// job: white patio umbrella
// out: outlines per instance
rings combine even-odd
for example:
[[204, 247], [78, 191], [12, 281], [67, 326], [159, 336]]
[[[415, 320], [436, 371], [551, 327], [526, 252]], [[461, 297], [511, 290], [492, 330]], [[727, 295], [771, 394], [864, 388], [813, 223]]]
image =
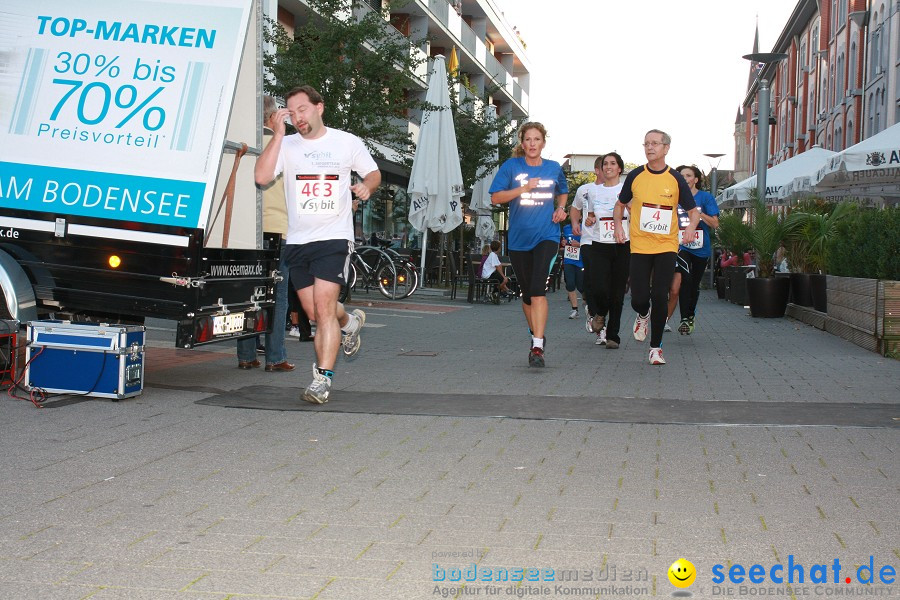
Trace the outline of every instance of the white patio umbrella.
[[[494, 151], [494, 166], [483, 175], [473, 186], [472, 197], [470, 208], [476, 211], [477, 217], [475, 235], [483, 244], [488, 243], [492, 240], [495, 233], [495, 227], [492, 215], [492, 204], [489, 189], [498, 169], [497, 163], [499, 159], [498, 153]], [[488, 139], [489, 143], [496, 147], [498, 138], [496, 131], [492, 131]], [[488, 107], [485, 116], [487, 121], [493, 121], [496, 117], [492, 108]]]
[[835, 195], [896, 197], [900, 195], [900, 124], [896, 124], [832, 156], [812, 177], [811, 185], [816, 192]]
[[[784, 204], [784, 200], [778, 197], [781, 188], [796, 177], [811, 174], [835, 153], [817, 146], [814, 146], [808, 150], [792, 157], [767, 169], [766, 174], [766, 204], [771, 205]], [[743, 207], [749, 205], [750, 191], [756, 189], [756, 174], [724, 190], [719, 196], [719, 207], [724, 208]]]
[[[835, 153], [825, 150], [826, 153], [818, 167], [813, 167], [810, 171], [794, 177], [793, 179], [782, 186], [777, 195], [780, 201], [785, 204], [794, 201], [815, 195], [811, 183], [816, 173]], [[818, 146], [814, 146], [809, 150], [818, 149], [822, 149]]]
[[450, 101], [444, 57], [440, 55], [435, 57], [426, 95], [426, 102], [438, 109], [425, 111], [413, 163], [408, 191], [410, 195], [409, 223], [423, 234], [421, 265], [421, 275], [424, 282], [424, 273], [428, 230], [439, 232], [450, 232], [462, 223], [463, 219], [460, 199], [464, 194], [456, 137], [450, 106]]

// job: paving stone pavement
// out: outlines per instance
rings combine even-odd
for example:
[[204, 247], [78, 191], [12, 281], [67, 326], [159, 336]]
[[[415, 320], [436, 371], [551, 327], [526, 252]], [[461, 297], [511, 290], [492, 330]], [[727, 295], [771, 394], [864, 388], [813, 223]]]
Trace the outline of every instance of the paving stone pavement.
[[[145, 599], [234, 598], [409, 599], [455, 597], [541, 598], [673, 595], [666, 570], [683, 555], [697, 567], [697, 581], [687, 589], [697, 598], [834, 596], [855, 593], [900, 594], [900, 583], [859, 585], [858, 567], [900, 567], [898, 428], [630, 424], [581, 421], [263, 411], [211, 407], [193, 403], [219, 391], [272, 384], [295, 396], [308, 383], [312, 345], [289, 341], [289, 355], [299, 366], [292, 374], [237, 370], [232, 347], [208, 346], [209, 359], [150, 370], [144, 395], [116, 403], [105, 400], [49, 402], [44, 409], [3, 397], [0, 411], [0, 599]], [[518, 304], [495, 306], [415, 299], [400, 310], [357, 298], [369, 315], [359, 359], [338, 364], [333, 404], [343, 390], [502, 394], [536, 396], [630, 397], [728, 402], [814, 402], [897, 403], [900, 364], [795, 321], [750, 319], [745, 310], [703, 294], [695, 336], [666, 335], [664, 368], [647, 365], [646, 347], [623, 335], [622, 349], [596, 347], [579, 320], [568, 320], [564, 296], [552, 293], [547, 370], [534, 372], [525, 367], [527, 336]], [[769, 567], [790, 562], [805, 568], [805, 583], [713, 583], [713, 568]], [[167, 353], [166, 332], [153, 330], [148, 362]], [[814, 564], [828, 565], [829, 584], [809, 582]], [[539, 581], [493, 581], [519, 568]], [[835, 558], [841, 563], [840, 583], [831, 583]]]

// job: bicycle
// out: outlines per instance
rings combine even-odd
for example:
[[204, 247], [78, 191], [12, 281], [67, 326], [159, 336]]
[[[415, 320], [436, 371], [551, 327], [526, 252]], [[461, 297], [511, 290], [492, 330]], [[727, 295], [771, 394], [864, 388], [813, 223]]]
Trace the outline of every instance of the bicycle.
[[382, 295], [389, 299], [401, 299], [407, 297], [413, 293], [418, 283], [418, 277], [413, 266], [405, 259], [395, 252], [371, 246], [358, 246], [350, 256], [347, 279], [339, 297], [340, 302], [344, 302], [358, 286], [365, 288], [366, 292], [373, 288], [378, 290]]

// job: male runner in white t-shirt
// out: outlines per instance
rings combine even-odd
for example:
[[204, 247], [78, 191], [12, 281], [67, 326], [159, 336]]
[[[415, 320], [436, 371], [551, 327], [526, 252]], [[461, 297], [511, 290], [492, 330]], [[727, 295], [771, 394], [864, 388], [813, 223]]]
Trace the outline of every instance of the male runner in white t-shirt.
[[[322, 120], [324, 101], [321, 95], [309, 85], [292, 89], [285, 97], [286, 108], [279, 109], [273, 122], [273, 137], [256, 162], [255, 177], [257, 184], [265, 185], [283, 172], [288, 215], [288, 234], [282, 259], [306, 314], [315, 316], [317, 330], [314, 342], [317, 359], [313, 366], [313, 381], [301, 396], [307, 402], [322, 404], [328, 401], [339, 346], [347, 357], [355, 356], [360, 346], [360, 332], [365, 320], [365, 313], [358, 309], [348, 314], [338, 300], [341, 287], [345, 283], [354, 236], [351, 191], [359, 200], [367, 200], [380, 184], [381, 176], [376, 164], [360, 139], [346, 132], [325, 127]], [[285, 119], [289, 117], [298, 134], [285, 136]], [[363, 177], [361, 182], [351, 186], [351, 170]]]

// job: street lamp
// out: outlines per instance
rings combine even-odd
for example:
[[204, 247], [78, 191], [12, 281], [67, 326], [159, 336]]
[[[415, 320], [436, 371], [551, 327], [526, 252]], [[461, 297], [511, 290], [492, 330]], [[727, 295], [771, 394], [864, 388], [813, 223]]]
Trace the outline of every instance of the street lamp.
[[758, 107], [757, 138], [757, 166], [756, 171], [758, 196], [764, 203], [766, 196], [766, 173], [768, 158], [768, 139], [769, 127], [770, 93], [768, 80], [761, 76], [765, 69], [766, 65], [779, 62], [787, 58], [787, 54], [781, 53], [751, 53], [742, 57], [756, 64], [762, 63], [760, 75], [757, 99]]
[[[725, 154], [722, 153], [707, 153], [703, 155], [708, 158], [710, 166], [710, 183], [711, 193], [714, 198], [716, 197], [717, 187], [717, 168], [722, 156]], [[713, 160], [716, 160], [715, 164], [713, 164]]]

